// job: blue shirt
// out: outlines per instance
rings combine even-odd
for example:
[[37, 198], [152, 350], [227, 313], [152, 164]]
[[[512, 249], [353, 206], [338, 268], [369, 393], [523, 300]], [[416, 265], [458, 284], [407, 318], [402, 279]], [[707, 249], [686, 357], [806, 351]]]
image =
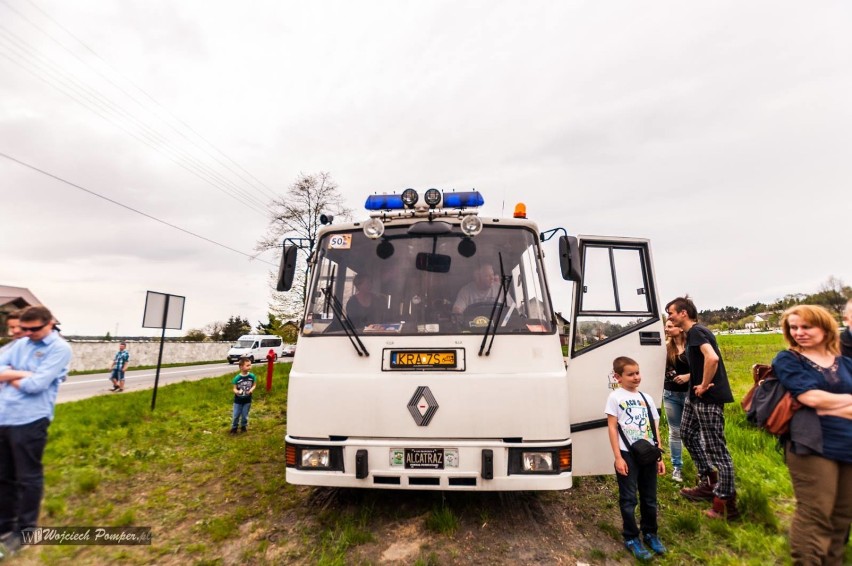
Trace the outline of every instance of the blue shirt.
[[[836, 357], [837, 373], [829, 376], [803, 358], [786, 350], [779, 353], [772, 362], [772, 366], [778, 378], [787, 390], [795, 397], [811, 390], [820, 390], [838, 394], [852, 393], [852, 358], [841, 356]], [[852, 420], [833, 416], [819, 416], [823, 440], [823, 457], [842, 462], [852, 462]]]
[[54, 330], [42, 340], [34, 341], [27, 337], [17, 340], [13, 347], [0, 353], [0, 373], [9, 369], [33, 372], [30, 376], [19, 380], [19, 389], [6, 382], [0, 383], [0, 426], [14, 426], [28, 424], [45, 417], [53, 420], [55, 403], [60, 382], [64, 381], [67, 375], [72, 354], [70, 345]]
[[126, 365], [129, 360], [129, 352], [126, 350], [119, 350], [116, 354], [114, 358], [114, 369], [121, 371], [123, 371]]

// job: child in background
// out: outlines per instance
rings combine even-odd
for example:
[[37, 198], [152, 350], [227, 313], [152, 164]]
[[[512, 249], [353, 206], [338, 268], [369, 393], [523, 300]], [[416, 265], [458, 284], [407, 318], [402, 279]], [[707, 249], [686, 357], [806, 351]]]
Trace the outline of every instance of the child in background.
[[248, 358], [242, 357], [239, 361], [239, 365], [240, 373], [232, 380], [234, 397], [232, 426], [229, 434], [237, 434], [238, 426], [241, 420], [240, 432], [247, 432], [248, 414], [251, 406], [252, 398], [252, 394], [256, 386], [256, 376], [250, 372], [252, 365], [252, 361]]
[[653, 556], [643, 545], [639, 537], [640, 533], [635, 516], [638, 495], [641, 518], [641, 529], [645, 543], [657, 554], [663, 554], [667, 551], [657, 535], [657, 475], [665, 475], [665, 466], [662, 460], [642, 466], [636, 464], [622, 438], [619, 429], [631, 444], [640, 439], [645, 439], [655, 445], [659, 434], [655, 416], [653, 430], [649, 415], [658, 415], [653, 399], [642, 394], [638, 389], [641, 379], [638, 363], [629, 357], [617, 357], [613, 363], [613, 371], [620, 387], [610, 393], [604, 410], [607, 415], [610, 442], [615, 459], [614, 463], [619, 490], [619, 502], [623, 523], [624, 546], [639, 560], [648, 560]]

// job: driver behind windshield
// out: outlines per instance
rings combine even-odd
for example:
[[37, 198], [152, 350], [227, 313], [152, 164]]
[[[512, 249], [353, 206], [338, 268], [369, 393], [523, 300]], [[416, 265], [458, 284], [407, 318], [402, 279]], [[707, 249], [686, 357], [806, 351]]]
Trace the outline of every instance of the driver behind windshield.
[[458, 293], [453, 308], [453, 314], [463, 314], [466, 309], [473, 304], [482, 303], [493, 303], [495, 299], [499, 296], [500, 288], [500, 277], [496, 275], [492, 264], [482, 264], [473, 271], [473, 280], [462, 287]]

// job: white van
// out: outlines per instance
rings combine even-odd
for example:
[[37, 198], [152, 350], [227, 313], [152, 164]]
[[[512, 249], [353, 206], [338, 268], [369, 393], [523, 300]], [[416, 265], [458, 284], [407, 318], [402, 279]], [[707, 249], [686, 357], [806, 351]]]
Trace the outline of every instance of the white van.
[[274, 352], [276, 361], [282, 354], [283, 341], [279, 336], [265, 335], [243, 335], [238, 340], [230, 349], [227, 355], [227, 360], [229, 364], [233, 364], [242, 357], [250, 358], [253, 364], [256, 361], [265, 361], [270, 348]]

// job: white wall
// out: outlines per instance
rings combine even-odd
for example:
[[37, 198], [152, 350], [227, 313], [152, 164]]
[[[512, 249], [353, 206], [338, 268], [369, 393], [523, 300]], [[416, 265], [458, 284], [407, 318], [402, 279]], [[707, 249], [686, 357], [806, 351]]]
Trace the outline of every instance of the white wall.
[[[226, 362], [226, 356], [232, 342], [210, 342], [194, 343], [164, 342], [162, 364], [187, 362], [208, 361], [216, 360]], [[115, 341], [72, 341], [70, 343], [73, 353], [70, 371], [83, 371], [109, 368], [115, 355], [119, 348], [119, 343]], [[130, 354], [129, 370], [141, 365], [157, 365], [160, 342], [139, 342], [127, 341], [127, 350]]]

